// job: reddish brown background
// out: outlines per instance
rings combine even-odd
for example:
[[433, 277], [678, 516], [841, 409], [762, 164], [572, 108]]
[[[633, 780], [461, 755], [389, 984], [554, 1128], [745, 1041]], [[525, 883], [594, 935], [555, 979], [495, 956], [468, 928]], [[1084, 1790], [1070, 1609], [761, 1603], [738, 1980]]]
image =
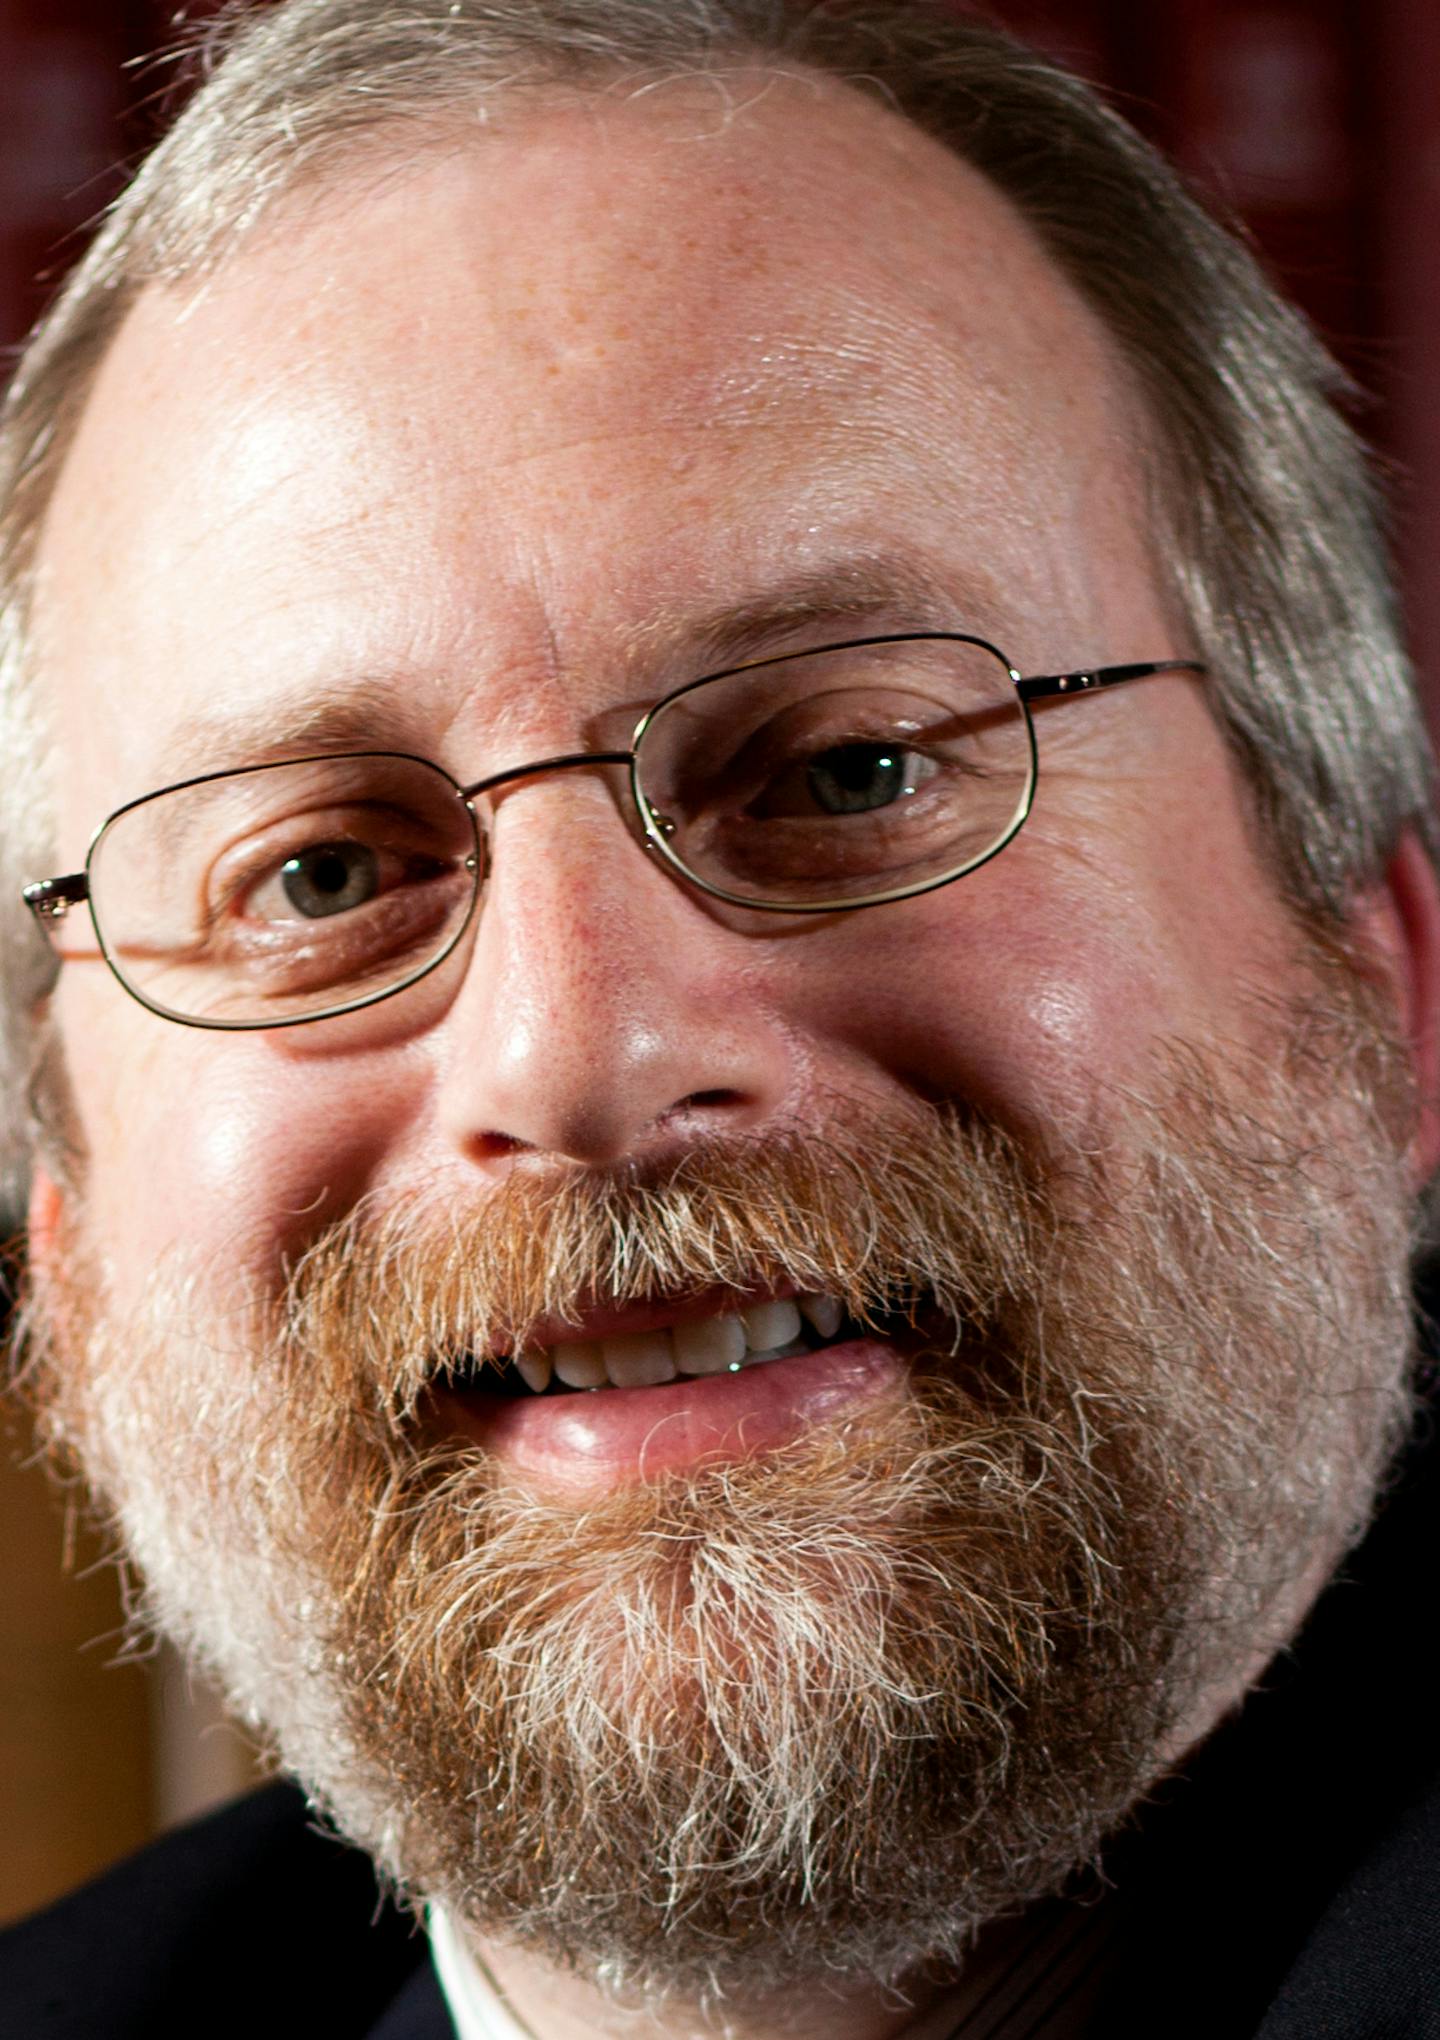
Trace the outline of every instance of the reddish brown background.
[[[1413, 640], [1429, 700], [1440, 704], [1440, 0], [998, 0], [987, 11], [1067, 57], [1116, 95], [1131, 116], [1245, 219], [1269, 262], [1368, 392], [1363, 424], [1395, 472], [1396, 529]], [[0, 1920], [62, 1889], [163, 1822], [244, 1779], [245, 1762], [223, 1730], [201, 1735], [174, 1673], [111, 1666], [118, 1607], [113, 1582], [82, 1537], [62, 1578], [61, 1517], [39, 1474], [6, 1464], [27, 1449], [18, 1417], [0, 1432], [0, 1529], [5, 1599], [0, 1641]], [[120, 165], [153, 133], [174, 67], [136, 61], [172, 40], [174, 9], [151, 0], [0, 0], [0, 346], [13, 348], [81, 243], [83, 227], [116, 188]]]

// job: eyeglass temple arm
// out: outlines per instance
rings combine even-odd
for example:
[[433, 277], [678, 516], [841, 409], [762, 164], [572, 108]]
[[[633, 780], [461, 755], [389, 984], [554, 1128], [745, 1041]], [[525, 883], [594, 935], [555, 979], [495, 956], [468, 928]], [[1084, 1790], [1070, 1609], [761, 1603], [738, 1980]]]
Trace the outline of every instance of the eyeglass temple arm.
[[1017, 692], [1022, 700], [1028, 701], [1090, 691], [1135, 679], [1173, 672], [1190, 672], [1200, 675], [1207, 674], [1208, 667], [1200, 661], [1178, 660], [1136, 662], [1108, 667], [1048, 675], [1024, 677], [1017, 681]]
[[44, 922], [63, 919], [71, 907], [84, 903], [89, 897], [89, 880], [86, 873], [59, 876], [23, 887], [23, 898], [38, 920]]

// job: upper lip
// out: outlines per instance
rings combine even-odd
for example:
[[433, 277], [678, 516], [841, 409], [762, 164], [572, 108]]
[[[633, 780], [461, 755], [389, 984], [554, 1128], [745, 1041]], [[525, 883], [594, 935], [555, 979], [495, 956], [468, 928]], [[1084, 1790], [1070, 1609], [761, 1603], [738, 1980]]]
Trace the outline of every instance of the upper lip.
[[[792, 1298], [799, 1293], [798, 1284], [781, 1284], [740, 1291], [717, 1286], [685, 1296], [624, 1305], [597, 1305], [575, 1320], [541, 1319], [529, 1329], [523, 1345], [526, 1350], [568, 1342], [584, 1342], [667, 1327], [689, 1319], [742, 1311], [762, 1302]], [[512, 1344], [499, 1342], [488, 1348], [488, 1358], [509, 1357], [515, 1349]]]

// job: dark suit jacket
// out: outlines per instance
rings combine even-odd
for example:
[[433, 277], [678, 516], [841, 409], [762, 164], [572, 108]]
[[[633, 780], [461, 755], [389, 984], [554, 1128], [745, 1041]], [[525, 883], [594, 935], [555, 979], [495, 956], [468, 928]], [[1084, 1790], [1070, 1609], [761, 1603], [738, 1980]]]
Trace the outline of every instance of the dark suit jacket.
[[[1184, 1773], [1162, 1787], [1108, 1854], [1106, 1868], [1125, 1899], [1124, 1956], [1093, 2032], [1094, 2040], [1440, 2040], [1440, 1686], [1435, 1661], [1440, 1543], [1440, 1452], [1419, 1442], [1364, 1547], [1322, 1599], [1301, 1640]], [[300, 1794], [281, 1784], [163, 1841], [0, 1939], [0, 2035], [5, 2040], [162, 2040], [170, 2033], [212, 2040], [454, 2040], [421, 1935], [381, 1898], [366, 1859], [310, 1828]]]

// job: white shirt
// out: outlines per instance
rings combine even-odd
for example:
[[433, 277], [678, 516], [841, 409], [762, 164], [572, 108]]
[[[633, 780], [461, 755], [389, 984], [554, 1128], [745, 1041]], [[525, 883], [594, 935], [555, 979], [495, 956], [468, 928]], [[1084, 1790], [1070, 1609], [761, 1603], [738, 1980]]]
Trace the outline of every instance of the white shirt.
[[[903, 2033], [903, 2040], [1083, 2040], [1089, 2011], [1108, 1971], [1107, 1955], [1115, 1936], [1117, 1907], [1112, 1902], [1086, 1907], [1048, 1907], [1009, 1963], [978, 1990], [964, 1983], [927, 2007]], [[509, 2005], [497, 1981], [465, 1943], [442, 1908], [431, 1907], [427, 1920], [432, 1956], [444, 1998], [460, 2040], [540, 2040]]]

